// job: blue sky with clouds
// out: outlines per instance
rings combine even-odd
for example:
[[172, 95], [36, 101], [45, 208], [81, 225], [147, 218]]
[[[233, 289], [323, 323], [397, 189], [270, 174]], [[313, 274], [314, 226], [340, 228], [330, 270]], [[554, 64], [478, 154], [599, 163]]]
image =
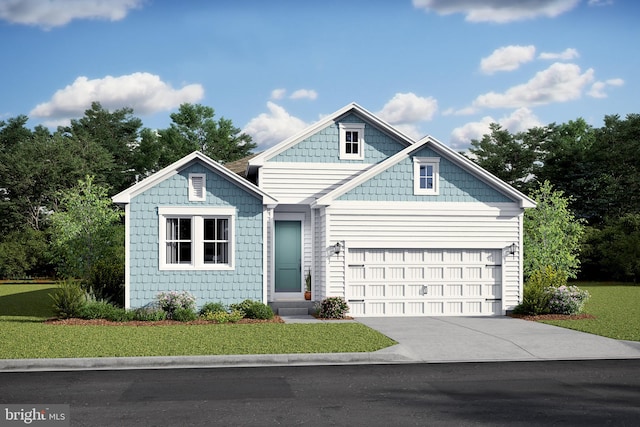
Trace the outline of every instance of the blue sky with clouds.
[[316, 1], [262, 0], [0, 0], [0, 121], [23, 113], [30, 117], [29, 125], [45, 124], [54, 127], [81, 116], [95, 99], [108, 109], [130, 106], [147, 128], [167, 128], [171, 115], [182, 102], [199, 103], [213, 107], [218, 117], [229, 118], [264, 149], [351, 102], [356, 102], [416, 139], [429, 134], [455, 149], [464, 149], [472, 138], [481, 138], [493, 121], [514, 132], [553, 122], [561, 123], [581, 117], [599, 127], [605, 115], [637, 113], [640, 90], [640, 2], [629, 0], [328, 0]]

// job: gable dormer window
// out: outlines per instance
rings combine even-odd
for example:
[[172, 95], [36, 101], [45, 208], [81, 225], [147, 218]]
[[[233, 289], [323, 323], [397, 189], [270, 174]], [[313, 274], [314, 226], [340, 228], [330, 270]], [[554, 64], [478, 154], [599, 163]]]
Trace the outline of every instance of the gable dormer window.
[[189, 201], [206, 201], [206, 174], [189, 174]]
[[364, 160], [364, 129], [365, 125], [362, 123], [339, 123], [340, 135], [340, 159], [345, 160]]
[[430, 158], [414, 157], [414, 195], [439, 195], [439, 158]]

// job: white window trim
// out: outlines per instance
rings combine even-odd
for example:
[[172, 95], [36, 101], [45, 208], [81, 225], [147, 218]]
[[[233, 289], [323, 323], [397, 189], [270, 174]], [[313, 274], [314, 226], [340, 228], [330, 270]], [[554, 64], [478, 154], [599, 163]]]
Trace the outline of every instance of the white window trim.
[[[414, 165], [414, 195], [439, 195], [439, 166], [440, 158], [432, 157], [413, 157]], [[433, 189], [420, 188], [420, 167], [424, 165], [431, 165], [433, 168]]]
[[[191, 173], [188, 178], [189, 180], [188, 186], [189, 188], [189, 201], [206, 201], [206, 174], [200, 173]], [[194, 178], [197, 179], [202, 179], [202, 194], [200, 195], [197, 194], [193, 182]]]
[[[339, 123], [340, 155], [340, 160], [364, 160], [364, 150], [365, 140], [364, 136], [365, 124], [363, 123]], [[358, 154], [346, 153], [346, 131], [358, 131]]]
[[[235, 208], [215, 207], [158, 207], [159, 227], [159, 270], [235, 270], [235, 252], [236, 230], [235, 224], [236, 212]], [[172, 264], [166, 262], [166, 219], [176, 217], [185, 218], [190, 217], [192, 220], [192, 260], [190, 264]], [[204, 263], [204, 219], [211, 217], [225, 217], [229, 219], [229, 263], [225, 264], [216, 264]]]

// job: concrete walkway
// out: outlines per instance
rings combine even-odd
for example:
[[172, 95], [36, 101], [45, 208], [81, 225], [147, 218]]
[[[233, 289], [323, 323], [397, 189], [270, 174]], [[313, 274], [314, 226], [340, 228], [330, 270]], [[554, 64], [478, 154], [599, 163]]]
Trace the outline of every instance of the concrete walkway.
[[[344, 353], [210, 356], [89, 358], [73, 359], [0, 359], [0, 372], [23, 371], [41, 371], [188, 368], [324, 365], [357, 364], [430, 363], [509, 361], [523, 361], [640, 358], [640, 342], [621, 341], [543, 324], [507, 317], [425, 317], [421, 318], [358, 318], [356, 321], [375, 329], [398, 342], [395, 346], [371, 353]], [[319, 323], [324, 322], [309, 316], [283, 317], [286, 323]]]

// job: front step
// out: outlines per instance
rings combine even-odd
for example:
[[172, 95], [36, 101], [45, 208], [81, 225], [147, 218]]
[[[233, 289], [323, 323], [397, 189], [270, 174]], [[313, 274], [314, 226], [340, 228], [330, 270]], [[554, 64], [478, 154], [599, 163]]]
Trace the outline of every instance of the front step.
[[278, 311], [278, 315], [283, 316], [296, 316], [309, 315], [309, 311], [308, 308], [279, 308]]
[[272, 309], [275, 314], [286, 316], [307, 315], [315, 313], [315, 303], [312, 301], [305, 301], [274, 301], [267, 303]]

